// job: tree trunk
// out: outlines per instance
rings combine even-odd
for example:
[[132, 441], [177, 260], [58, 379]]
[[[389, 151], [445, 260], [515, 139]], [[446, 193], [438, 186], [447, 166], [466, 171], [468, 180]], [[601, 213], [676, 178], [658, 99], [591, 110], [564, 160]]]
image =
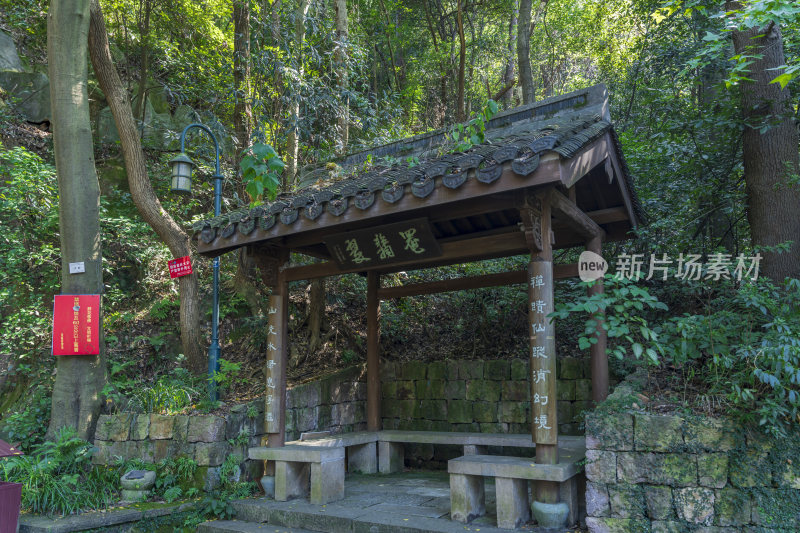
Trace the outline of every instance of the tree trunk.
[[[98, 0], [91, 0], [91, 23], [89, 37], [89, 47], [93, 68], [101, 88], [106, 97], [118, 130], [132, 199], [144, 221], [150, 225], [159, 237], [167, 246], [174, 257], [191, 256], [190, 237], [162, 206], [150, 183], [143, 153], [127, 94], [113, 63], [102, 13]], [[190, 370], [196, 374], [204, 373], [206, 365], [206, 355], [202, 347], [203, 343], [200, 326], [199, 291], [197, 273], [179, 277], [180, 309], [180, 325], [182, 348], [187, 359]]]
[[531, 104], [535, 99], [532, 73], [530, 59], [531, 14], [532, 8], [532, 0], [520, 0], [518, 29], [517, 36], [517, 49], [518, 65], [520, 84], [522, 91], [523, 105]]
[[[299, 104], [299, 98], [297, 94], [293, 94], [291, 99], [290, 118], [291, 123], [288, 135], [286, 160], [287, 159], [285, 180], [284, 185], [284, 190], [289, 191], [294, 187], [298, 168], [298, 160], [299, 151], [297, 122], [299, 118], [300, 109]], [[304, 60], [302, 51], [305, 38], [305, 20], [310, 4], [310, 0], [297, 0], [297, 5], [295, 15], [295, 28], [296, 68], [298, 78], [302, 79], [304, 73], [303, 62]]]
[[[89, 27], [89, 0], [52, 0], [48, 14], [47, 48], [55, 159], [59, 186], [59, 221], [62, 262], [62, 294], [103, 294], [101, 240], [99, 221], [100, 189], [95, 169], [87, 87], [87, 35]], [[56, 358], [56, 376], [52, 396], [52, 412], [47, 438], [53, 438], [61, 427], [76, 428], [79, 437], [92, 441], [102, 402], [102, 391], [106, 381], [106, 363], [101, 314], [99, 329], [100, 351], [99, 355], [60, 356]], [[69, 262], [85, 262], [84, 274], [69, 274]]]
[[530, 59], [530, 38], [537, 22], [546, 7], [548, 0], [541, 0], [533, 17], [532, 14], [532, 0], [520, 0], [519, 9], [519, 17], [517, 37], [517, 49], [519, 78], [522, 91], [523, 104], [526, 105], [535, 102], [535, 90]]
[[[276, 57], [274, 77], [274, 87], [275, 95], [273, 103], [273, 122], [276, 126], [274, 140], [277, 140], [279, 133], [279, 126], [282, 120], [283, 108], [282, 98], [284, 90], [283, 77], [283, 63]], [[281, 20], [280, 16], [281, 6], [281, 0], [274, 0], [272, 5], [271, 14], [271, 39], [272, 45], [276, 51], [281, 50]], [[278, 148], [276, 143], [275, 149]]]
[[349, 98], [347, 95], [349, 72], [348, 71], [348, 59], [347, 55], [348, 51], [348, 21], [346, 0], [335, 0], [335, 11], [337, 34], [337, 42], [335, 58], [335, 64], [338, 88], [340, 93], [341, 107], [337, 118], [338, 134], [338, 152], [343, 155], [346, 151], [349, 139]]
[[457, 106], [456, 117], [456, 122], [464, 122], [466, 119], [465, 104], [465, 74], [466, 52], [466, 45], [463, 18], [463, 0], [458, 0], [457, 5], [457, 25], [459, 40], [459, 56]]
[[234, 61], [233, 74], [235, 103], [234, 108], [234, 134], [235, 148], [234, 159], [235, 167], [238, 172], [243, 151], [249, 147], [252, 134], [253, 120], [250, 101], [251, 93], [250, 64], [250, 9], [248, 0], [234, 0], [232, 14], [234, 25]]
[[519, 3], [516, 3], [514, 13], [509, 23], [507, 55], [507, 60], [503, 78], [503, 83], [505, 90], [502, 94], [503, 103], [505, 108], [509, 108], [513, 106], [513, 86], [515, 79], [515, 38], [517, 30], [517, 23], [519, 15]]
[[141, 0], [140, 7], [141, 11], [137, 20], [137, 24], [140, 36], [140, 72], [138, 97], [135, 101], [135, 107], [134, 116], [138, 117], [142, 123], [142, 127], [141, 131], [144, 132], [144, 124], [146, 116], [147, 82], [149, 63], [148, 39], [150, 22], [150, 17], [152, 6], [152, 0]]
[[[800, 190], [797, 185], [790, 184], [790, 176], [798, 173], [798, 132], [791, 114], [790, 93], [788, 89], [782, 89], [778, 83], [769, 83], [782, 72], [780, 68], [785, 62], [781, 30], [776, 24], [768, 27], [733, 32], [733, 42], [736, 53], [761, 56], [750, 65], [748, 76], [753, 82], [743, 81], [741, 87], [741, 109], [746, 124], [743, 136], [743, 152], [748, 214], [753, 244], [759, 246], [774, 246], [789, 241], [794, 241], [787, 253], [764, 252], [761, 273], [774, 280], [781, 281], [787, 276], [800, 277]], [[738, 2], [728, 2], [725, 9], [732, 10], [741, 8]], [[762, 133], [759, 128], [768, 124], [770, 128]]]
[[308, 323], [309, 338], [308, 351], [309, 355], [318, 350], [321, 343], [321, 333], [325, 315], [325, 305], [326, 299], [325, 278], [318, 278], [311, 281], [309, 293], [309, 311], [307, 323]]

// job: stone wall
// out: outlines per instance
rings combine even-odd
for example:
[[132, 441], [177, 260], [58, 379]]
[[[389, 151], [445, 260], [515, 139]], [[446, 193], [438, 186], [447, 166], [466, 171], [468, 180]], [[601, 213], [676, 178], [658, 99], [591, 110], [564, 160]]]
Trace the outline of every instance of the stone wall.
[[286, 440], [293, 440], [299, 438], [301, 432], [314, 431], [329, 431], [336, 433], [366, 430], [366, 369], [362, 365], [343, 370], [320, 379], [296, 386], [287, 390], [286, 429]]
[[[192, 458], [199, 464], [198, 485], [209, 491], [217, 485], [219, 468], [228, 455], [238, 453], [243, 460], [241, 467], [246, 479], [256, 480], [262, 475], [261, 461], [247, 461], [247, 448], [261, 445], [266, 434], [264, 425], [264, 399], [260, 398], [246, 404], [233, 406], [225, 416], [210, 415], [172, 415], [121, 413], [100, 416], [95, 433], [96, 452], [93, 459], [96, 464], [112, 465], [118, 456], [125, 460], [137, 458], [154, 464], [168, 457], [184, 456]], [[299, 385], [287, 390], [286, 440], [298, 439], [301, 431], [328, 431], [335, 433], [366, 429], [366, 393], [365, 370], [361, 367], [353, 367], [305, 384]]]
[[800, 451], [795, 438], [780, 442], [753, 431], [747, 432], [727, 420], [693, 416], [671, 416], [646, 413], [636, 405], [642, 403], [631, 386], [623, 382], [598, 410], [586, 417], [587, 524], [591, 533], [621, 532], [643, 532], [662, 533], [701, 531], [706, 533], [755, 532], [800, 532]]
[[227, 456], [234, 453], [239, 454], [242, 460], [241, 467], [247, 479], [257, 479], [261, 474], [259, 465], [252, 461], [246, 461], [247, 447], [259, 445], [264, 434], [264, 414], [263, 399], [249, 404], [235, 406], [227, 416], [207, 415], [171, 415], [124, 413], [99, 416], [94, 443], [97, 449], [93, 459], [94, 464], [112, 465], [120, 458], [127, 460], [137, 458], [149, 463], [156, 463], [166, 458], [182, 456], [194, 459], [198, 465], [197, 487], [211, 490], [217, 486], [219, 478], [219, 468]]
[[[529, 361], [521, 359], [502, 359], [498, 360], [455, 360], [426, 363], [413, 361], [401, 363], [383, 362], [381, 370], [382, 392], [382, 421], [384, 429], [521, 433], [530, 433], [530, 394]], [[559, 430], [562, 435], [582, 435], [581, 420], [582, 412], [591, 409], [590, 359], [564, 357], [558, 359], [557, 373]]]

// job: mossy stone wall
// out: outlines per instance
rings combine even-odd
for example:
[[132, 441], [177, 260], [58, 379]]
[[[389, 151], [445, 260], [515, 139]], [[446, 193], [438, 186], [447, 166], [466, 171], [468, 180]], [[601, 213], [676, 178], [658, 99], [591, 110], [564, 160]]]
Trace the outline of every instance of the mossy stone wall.
[[638, 408], [642, 402], [628, 383], [622, 383], [605, 403], [586, 418], [587, 525], [591, 533], [641, 532], [664, 533], [699, 531], [708, 533], [759, 532], [787, 533], [800, 531], [800, 448], [797, 437], [782, 439], [770, 438], [754, 430], [746, 430], [728, 419], [652, 414]]

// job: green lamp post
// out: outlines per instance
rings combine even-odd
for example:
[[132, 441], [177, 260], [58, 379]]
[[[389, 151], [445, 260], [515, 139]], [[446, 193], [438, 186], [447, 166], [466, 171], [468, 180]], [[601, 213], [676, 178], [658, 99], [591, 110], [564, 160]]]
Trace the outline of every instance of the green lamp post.
[[[197, 165], [185, 154], [185, 140], [187, 132], [193, 128], [198, 128], [207, 133], [214, 143], [215, 149], [214, 199], [214, 216], [220, 216], [221, 202], [222, 177], [220, 167], [220, 150], [218, 140], [209, 128], [202, 124], [194, 123], [185, 127], [180, 136], [181, 153], [169, 162], [172, 168], [171, 191], [176, 193], [185, 194], [191, 193], [192, 170]], [[212, 335], [208, 361], [209, 393], [211, 401], [217, 401], [217, 392], [215, 375], [219, 368], [220, 347], [219, 342], [219, 256], [213, 259], [213, 284]]]

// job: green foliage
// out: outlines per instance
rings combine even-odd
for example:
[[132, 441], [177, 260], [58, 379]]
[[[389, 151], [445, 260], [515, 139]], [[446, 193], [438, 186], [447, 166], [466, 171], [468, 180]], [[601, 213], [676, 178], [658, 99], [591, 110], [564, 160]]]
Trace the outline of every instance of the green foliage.
[[[200, 395], [192, 383], [192, 379], [188, 372], [180, 368], [174, 370], [172, 374], [159, 377], [154, 384], [147, 386], [135, 382], [130, 384], [131, 397], [127, 407], [128, 411], [143, 413], [174, 414], [180, 413], [192, 405], [193, 399]], [[114, 381], [112, 376], [112, 381], [107, 387], [109, 394], [114, 390]]]
[[643, 315], [644, 310], [666, 310], [667, 306], [650, 294], [646, 288], [637, 285], [635, 280], [607, 276], [604, 280], [605, 292], [582, 296], [569, 302], [558, 304], [556, 310], [551, 316], [555, 318], [566, 319], [572, 312], [588, 315], [583, 333], [578, 339], [579, 348], [585, 350], [597, 343], [596, 332], [599, 323], [612, 341], [607, 349], [608, 354], [623, 359], [630, 352], [637, 360], [644, 357], [647, 362], [654, 365], [659, 363], [659, 354], [663, 355], [663, 348], [659, 341], [659, 334], [650, 327], [648, 321]]
[[791, 427], [800, 424], [800, 304], [800, 280], [788, 278], [785, 283], [777, 286], [767, 280], [761, 279], [756, 283], [743, 285], [718, 302], [718, 308], [704, 315], [686, 315], [674, 318], [665, 325], [665, 332], [670, 342], [669, 352], [678, 364], [693, 359], [699, 363], [702, 376], [711, 392], [725, 394], [730, 402], [730, 409], [734, 415], [745, 422], [756, 423], [769, 433], [778, 436], [785, 436]]
[[241, 369], [241, 363], [232, 362], [220, 357], [219, 362], [219, 370], [214, 374], [213, 378], [220, 393], [224, 393], [230, 389], [234, 382], [238, 380]]
[[240, 165], [242, 172], [242, 182], [251, 200], [251, 205], [257, 205], [266, 200], [273, 201], [281, 184], [281, 177], [285, 164], [272, 146], [256, 142], [246, 153], [242, 159]]
[[49, 422], [52, 402], [46, 390], [42, 388], [36, 388], [33, 395], [25, 406], [18, 406], [17, 410], [4, 417], [0, 426], [0, 433], [10, 442], [19, 443], [21, 449], [26, 452], [31, 451], [44, 442], [44, 435], [42, 429], [47, 426]]
[[22, 507], [29, 512], [51, 515], [56, 514], [67, 515], [90, 509], [106, 508], [115, 501], [115, 486], [118, 479], [114, 472], [92, 467], [91, 458], [93, 448], [91, 444], [76, 437], [76, 432], [68, 427], [59, 432], [56, 442], [46, 442], [37, 447], [30, 455], [8, 458], [0, 461], [0, 472], [4, 481], [23, 483]]
[[237, 454], [232, 454], [227, 456], [220, 467], [220, 485], [218, 489], [207, 494], [199, 504], [199, 510], [200, 518], [211, 519], [227, 519], [235, 516], [235, 511], [230, 502], [251, 496], [256, 491], [256, 483], [240, 481], [242, 457]]
[[453, 126], [449, 133], [449, 137], [455, 144], [452, 151], [459, 152], [464, 152], [476, 145], [483, 143], [485, 139], [485, 132], [488, 121], [499, 111], [498, 103], [491, 99], [487, 101], [482, 110], [465, 124], [460, 123]]
[[747, 424], [756, 424], [772, 435], [783, 436], [800, 424], [800, 279], [787, 279], [784, 284], [776, 286], [768, 280], [761, 279], [754, 283], [718, 289], [712, 302], [697, 312], [670, 317], [646, 315], [650, 310], [666, 310], [666, 306], [642, 287], [638, 287], [630, 281], [607, 281], [605, 295], [579, 296], [572, 301], [560, 305], [551, 316], [563, 319], [572, 314], [588, 315], [583, 333], [578, 340], [580, 349], [587, 349], [597, 341], [592, 336], [601, 312], [605, 310], [605, 325], [610, 339], [608, 353], [623, 359], [630, 352], [637, 359], [643, 357], [650, 364], [665, 364], [688, 369], [689, 378], [699, 381], [699, 387], [711, 396], [720, 394], [727, 397], [727, 413]]

